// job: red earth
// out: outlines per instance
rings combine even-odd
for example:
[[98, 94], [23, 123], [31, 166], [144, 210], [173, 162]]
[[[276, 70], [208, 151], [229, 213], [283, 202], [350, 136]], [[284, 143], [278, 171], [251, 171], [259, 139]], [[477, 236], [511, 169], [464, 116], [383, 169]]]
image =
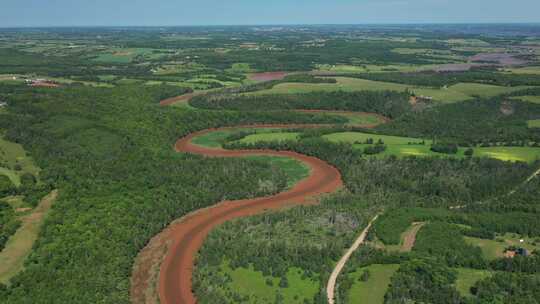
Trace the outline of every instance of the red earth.
[[250, 74], [248, 79], [261, 82], [263, 82], [275, 80], [280, 80], [284, 78], [289, 74], [285, 72], [266, 72], [262, 73], [258, 73]]
[[[197, 302], [192, 290], [192, 277], [196, 254], [210, 231], [217, 226], [232, 219], [244, 217], [292, 206], [317, 203], [316, 197], [323, 194], [333, 192], [341, 188], [343, 184], [339, 171], [322, 160], [293, 152], [265, 150], [229, 150], [201, 147], [191, 142], [194, 137], [225, 128], [211, 129], [191, 134], [177, 141], [175, 148], [178, 152], [199, 154], [209, 157], [238, 157], [254, 155], [286, 156], [300, 161], [310, 167], [310, 175], [298, 183], [290, 190], [271, 196], [251, 199], [232, 201], [225, 201], [208, 208], [198, 210], [173, 223], [151, 241], [140, 254], [139, 262], [132, 279], [132, 285], [131, 296], [134, 303], [148, 303], [148, 297], [145, 290], [152, 284], [153, 260], [165, 251], [165, 256], [160, 266], [158, 286], [159, 300], [161, 304], [192, 304]], [[310, 127], [310, 125], [258, 125], [249, 127], [256, 128], [281, 127], [292, 127], [297, 126]]]

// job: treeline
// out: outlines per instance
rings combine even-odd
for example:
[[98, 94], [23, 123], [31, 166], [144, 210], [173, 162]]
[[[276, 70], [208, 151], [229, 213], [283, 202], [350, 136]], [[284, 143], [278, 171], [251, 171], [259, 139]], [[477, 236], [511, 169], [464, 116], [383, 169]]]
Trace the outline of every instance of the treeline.
[[410, 111], [412, 106], [408, 103], [409, 95], [407, 92], [401, 92], [386, 91], [378, 92], [370, 91], [348, 92], [338, 91], [336, 92], [322, 92], [298, 94], [247, 95], [239, 95], [225, 96], [221, 95], [215, 96], [197, 96], [190, 101], [190, 105], [202, 109], [225, 110], [254, 111], [283, 110], [336, 110], [362, 112], [369, 112], [381, 114], [390, 118], [394, 118]]
[[389, 134], [412, 137], [427, 138], [450, 141], [464, 146], [484, 144], [488, 146], [495, 144], [509, 144], [519, 142], [540, 142], [540, 130], [527, 128], [527, 120], [534, 119], [540, 116], [540, 105], [527, 102], [515, 101], [502, 98], [496, 98], [489, 100], [478, 100], [452, 104], [447, 104], [426, 109], [421, 112], [410, 112], [387, 124], [379, 126], [377, 130]]
[[21, 226], [21, 221], [17, 219], [15, 212], [11, 206], [7, 203], [3, 201], [0, 201], [0, 251], [3, 250], [8, 240], [17, 230]]

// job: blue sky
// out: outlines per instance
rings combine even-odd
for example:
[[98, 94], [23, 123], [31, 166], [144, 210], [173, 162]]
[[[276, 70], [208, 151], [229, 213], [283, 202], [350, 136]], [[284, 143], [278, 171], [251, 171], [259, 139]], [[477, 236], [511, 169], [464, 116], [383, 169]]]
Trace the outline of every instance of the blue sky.
[[0, 0], [0, 27], [27, 26], [118, 25], [217, 25], [240, 24], [336, 24], [389, 23], [409, 23], [524, 22], [540, 22], [540, 0], [360, 0], [272, 0], [268, 1], [250, 0]]

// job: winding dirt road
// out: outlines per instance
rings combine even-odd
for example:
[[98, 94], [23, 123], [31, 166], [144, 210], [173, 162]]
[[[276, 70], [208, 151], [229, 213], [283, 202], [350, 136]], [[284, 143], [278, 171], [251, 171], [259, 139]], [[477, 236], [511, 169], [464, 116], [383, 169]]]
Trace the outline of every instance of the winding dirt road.
[[[225, 201], [211, 207], [196, 211], [173, 223], [161, 233], [152, 239], [139, 255], [137, 266], [133, 272], [131, 295], [133, 303], [153, 303], [158, 302], [152, 296], [152, 286], [158, 278], [158, 285], [159, 303], [164, 304], [192, 304], [197, 302], [192, 290], [192, 276], [196, 255], [209, 232], [215, 227], [229, 220], [254, 215], [270, 210], [303, 204], [308, 204], [316, 202], [315, 197], [325, 193], [334, 192], [343, 186], [339, 171], [322, 160], [293, 152], [265, 150], [229, 150], [208, 148], [192, 144], [192, 138], [211, 132], [228, 128], [206, 130], [191, 134], [184, 138], [177, 141], [175, 147], [176, 151], [203, 155], [210, 157], [237, 157], [255, 155], [286, 156], [300, 161], [310, 167], [310, 175], [298, 183], [289, 190], [272, 196], [259, 198], [233, 201]], [[250, 128], [287, 127], [302, 126], [300, 125], [257, 125]], [[158, 271], [156, 266], [164, 252], [165, 256]], [[301, 125], [307, 128], [309, 125]]]

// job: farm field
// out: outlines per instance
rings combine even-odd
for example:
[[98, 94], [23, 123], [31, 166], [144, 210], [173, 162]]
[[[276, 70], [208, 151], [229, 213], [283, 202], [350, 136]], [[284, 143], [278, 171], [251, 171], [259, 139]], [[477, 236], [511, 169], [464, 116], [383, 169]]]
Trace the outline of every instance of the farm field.
[[531, 128], [540, 128], [540, 119], [536, 120], [529, 120], [528, 123], [528, 127]]
[[336, 77], [337, 84], [282, 83], [275, 86], [271, 89], [263, 90], [252, 94], [264, 95], [265, 94], [291, 94], [315, 92], [342, 91], [358, 91], [363, 90], [378, 91], [389, 90], [402, 92], [407, 90], [412, 91], [418, 95], [432, 97], [434, 100], [447, 103], [470, 100], [475, 96], [488, 97], [525, 89], [527, 87], [502, 87], [489, 85], [468, 83], [462, 83], [439, 89], [406, 85], [388, 82], [373, 81], [369, 80], [343, 77]]
[[540, 96], [520, 96], [518, 97], [514, 97], [514, 99], [517, 99], [527, 101], [532, 103], [536, 103], [540, 104]]
[[[370, 304], [380, 304], [384, 303], [384, 296], [390, 284], [390, 280], [393, 275], [398, 269], [400, 265], [391, 264], [383, 265], [376, 264], [361, 268], [347, 275], [354, 281], [354, 282], [346, 297], [349, 299], [349, 303]], [[365, 271], [369, 271], [369, 277], [367, 281], [362, 281], [360, 278]]]

